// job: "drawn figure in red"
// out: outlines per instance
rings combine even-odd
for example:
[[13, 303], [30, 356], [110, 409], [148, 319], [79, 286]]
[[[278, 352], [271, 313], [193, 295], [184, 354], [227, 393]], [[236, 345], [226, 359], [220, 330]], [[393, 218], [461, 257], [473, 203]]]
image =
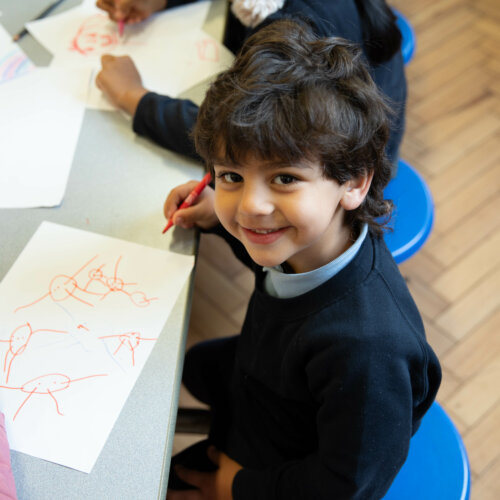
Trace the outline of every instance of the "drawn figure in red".
[[9, 380], [9, 378], [13, 361], [16, 357], [21, 355], [25, 351], [32, 336], [36, 333], [43, 332], [67, 334], [67, 331], [48, 329], [41, 329], [33, 330], [29, 322], [26, 323], [15, 328], [11, 334], [9, 340], [0, 340], [0, 342], [9, 342], [9, 348], [5, 354], [3, 371], [6, 372], [6, 384]]
[[219, 59], [219, 48], [217, 44], [214, 40], [206, 38], [208, 39], [199, 40], [196, 43], [198, 54], [198, 56], [201, 61], [206, 61], [217, 62]]
[[122, 256], [118, 258], [115, 264], [113, 276], [106, 276], [103, 271], [105, 263], [98, 267], [90, 269], [88, 273], [88, 280], [85, 286], [81, 287], [77, 280], [77, 276], [99, 256], [95, 255], [74, 273], [70, 276], [64, 274], [56, 275], [49, 284], [49, 291], [41, 297], [32, 302], [16, 308], [14, 312], [31, 306], [49, 297], [55, 302], [61, 302], [71, 298], [91, 307], [95, 307], [91, 301], [93, 297], [103, 300], [112, 292], [121, 292], [128, 296], [134, 305], [138, 307], [145, 307], [149, 305], [151, 301], [157, 300], [157, 297], [149, 298], [141, 291], [131, 291], [125, 290], [125, 287], [137, 285], [137, 283], [125, 282], [118, 274], [118, 269]]
[[49, 291], [41, 297], [30, 303], [16, 308], [14, 312], [18, 311], [21, 309], [29, 307], [49, 297], [55, 302], [61, 302], [71, 297], [89, 306], [94, 307], [91, 303], [76, 295], [79, 292], [89, 295], [96, 295], [91, 292], [86, 291], [79, 286], [75, 278], [79, 273], [95, 259], [97, 258], [97, 255], [93, 257], [71, 276], [69, 276], [62, 274], [54, 277], [49, 284]]
[[151, 301], [158, 299], [156, 298], [148, 298], [143, 292], [139, 291], [129, 292], [125, 287], [137, 285], [137, 283], [125, 282], [118, 274], [118, 268], [122, 258], [121, 255], [117, 260], [114, 267], [114, 271], [112, 276], [107, 276], [102, 272], [103, 265], [96, 269], [92, 269], [89, 273], [89, 277], [90, 279], [84, 289], [88, 291], [92, 289], [96, 294], [97, 290], [94, 284], [98, 283], [101, 288], [105, 286], [106, 292], [102, 291], [100, 300], [104, 300], [108, 295], [114, 292], [120, 292], [128, 296], [135, 305], [139, 307], [145, 307], [149, 305]]
[[129, 332], [121, 334], [115, 335], [111, 335], [99, 337], [99, 339], [116, 338], [120, 341], [113, 355], [116, 355], [120, 349], [124, 346], [128, 347], [131, 353], [131, 358], [132, 366], [135, 366], [135, 351], [139, 346], [141, 341], [149, 341], [158, 340], [155, 338], [145, 338], [141, 337], [139, 332]]
[[114, 47], [119, 44], [119, 39], [117, 31], [112, 26], [105, 15], [98, 14], [89, 18], [81, 25], [73, 39], [71, 39], [70, 50], [75, 51], [81, 55], [86, 56], [95, 54], [100, 55], [105, 52], [109, 52]]
[[28, 395], [20, 405], [13, 418], [15, 420], [21, 409], [33, 394], [48, 395], [53, 399], [55, 404], [57, 413], [62, 416], [64, 415], [60, 412], [58, 402], [54, 395], [55, 392], [61, 391], [66, 389], [73, 383], [91, 378], [107, 376], [107, 374], [97, 374], [75, 379], [71, 379], [66, 375], [58, 373], [52, 373], [37, 377], [25, 383], [20, 387], [0, 386], [0, 388], [18, 390], [28, 394]]

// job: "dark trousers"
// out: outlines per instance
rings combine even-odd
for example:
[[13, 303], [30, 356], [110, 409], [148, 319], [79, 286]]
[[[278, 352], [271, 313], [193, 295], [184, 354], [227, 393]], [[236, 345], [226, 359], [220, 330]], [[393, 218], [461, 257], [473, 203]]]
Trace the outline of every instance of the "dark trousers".
[[208, 439], [198, 442], [172, 457], [168, 488], [173, 489], [187, 489], [192, 487], [178, 478], [173, 467], [178, 464], [193, 469], [201, 471], [212, 471], [217, 468], [208, 458], [206, 451], [209, 445], [213, 444], [220, 449], [224, 449], [224, 438], [230, 416], [230, 386], [238, 336], [224, 338], [211, 340], [194, 345], [185, 355], [182, 381], [194, 397], [210, 406], [211, 418], [211, 425]]

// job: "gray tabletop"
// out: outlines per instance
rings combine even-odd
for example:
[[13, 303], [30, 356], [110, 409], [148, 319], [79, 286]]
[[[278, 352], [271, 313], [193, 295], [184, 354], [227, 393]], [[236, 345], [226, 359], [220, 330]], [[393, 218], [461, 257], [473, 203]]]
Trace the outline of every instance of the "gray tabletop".
[[[195, 253], [196, 238], [193, 232], [176, 229], [163, 236], [160, 231], [165, 223], [160, 209], [175, 177], [188, 172], [193, 178], [201, 175], [200, 167], [133, 134], [130, 122], [121, 113], [86, 110], [64, 200], [60, 206], [52, 208], [0, 210], [0, 281], [43, 220], [50, 221], [147, 245], [188, 254]], [[165, 498], [185, 342], [190, 303], [192, 278], [184, 288], [91, 473], [87, 474], [21, 453], [13, 451], [11, 457], [19, 500], [100, 499], [144, 499]], [[46, 0], [24, 0], [20, 2], [0, 0], [0, 22], [10, 34], [18, 32], [26, 21], [32, 19], [51, 2]], [[41, 66], [49, 64], [51, 56], [28, 34], [19, 43], [34, 63]], [[220, 31], [220, 0], [210, 10], [206, 31]], [[202, 98], [204, 86], [200, 85], [185, 94], [198, 101]], [[54, 13], [61, 11], [78, 4], [79, 0], [67, 0]]]

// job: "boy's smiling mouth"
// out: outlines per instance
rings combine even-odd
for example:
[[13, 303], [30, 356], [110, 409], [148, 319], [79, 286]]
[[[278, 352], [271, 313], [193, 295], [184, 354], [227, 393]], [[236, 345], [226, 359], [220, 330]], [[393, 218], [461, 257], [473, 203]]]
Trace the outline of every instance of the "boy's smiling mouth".
[[250, 242], [258, 244], [269, 244], [274, 242], [279, 239], [288, 228], [289, 227], [282, 227], [273, 229], [267, 228], [249, 228], [242, 226], [240, 226], [244, 234]]

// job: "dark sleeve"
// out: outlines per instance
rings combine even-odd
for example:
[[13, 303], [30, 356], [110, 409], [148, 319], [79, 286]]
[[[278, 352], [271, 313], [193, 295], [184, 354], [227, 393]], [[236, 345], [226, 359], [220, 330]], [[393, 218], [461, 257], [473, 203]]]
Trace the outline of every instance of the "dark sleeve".
[[167, 0], [167, 4], [166, 9], [173, 8], [178, 6], [185, 5], [191, 3], [193, 3], [199, 0]]
[[[415, 397], [430, 406], [436, 393], [426, 389], [418, 395], [414, 394], [410, 364], [405, 357], [399, 356], [387, 345], [361, 345], [367, 340], [360, 337], [353, 342], [347, 341], [318, 352], [306, 366], [309, 387], [318, 408], [316, 419], [318, 447], [316, 452], [304, 458], [287, 462], [262, 470], [243, 469], [236, 474], [233, 484], [233, 500], [293, 500], [314, 499], [357, 500], [380, 499], [389, 487], [406, 458], [412, 433], [413, 406]], [[418, 378], [427, 378], [428, 362], [423, 360], [420, 352], [417, 364], [420, 368]], [[418, 382], [417, 387], [429, 386]]]
[[161, 146], [194, 159], [202, 163], [201, 159], [196, 152], [190, 134], [196, 121], [199, 107], [190, 100], [172, 98], [149, 92], [142, 97], [137, 107], [133, 121], [133, 129], [137, 134], [147, 137]]

